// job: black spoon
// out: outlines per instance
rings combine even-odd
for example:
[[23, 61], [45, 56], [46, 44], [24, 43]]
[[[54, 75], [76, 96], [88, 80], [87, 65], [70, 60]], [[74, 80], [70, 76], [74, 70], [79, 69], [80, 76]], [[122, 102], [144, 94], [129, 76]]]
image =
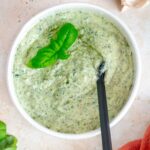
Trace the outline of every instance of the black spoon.
[[102, 140], [103, 150], [112, 150], [111, 134], [110, 131], [109, 123], [108, 112], [107, 103], [105, 87], [105, 80], [104, 82], [105, 74], [105, 62], [102, 62], [98, 68], [98, 73], [97, 86], [98, 100], [99, 106], [100, 120], [101, 130]]

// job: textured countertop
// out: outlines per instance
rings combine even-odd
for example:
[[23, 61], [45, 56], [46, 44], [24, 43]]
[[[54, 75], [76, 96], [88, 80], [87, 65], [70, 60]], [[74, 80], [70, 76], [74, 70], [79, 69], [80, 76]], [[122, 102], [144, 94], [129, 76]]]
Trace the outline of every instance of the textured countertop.
[[101, 150], [101, 141], [99, 136], [84, 140], [63, 140], [43, 133], [36, 129], [25, 120], [20, 114], [12, 102], [8, 93], [6, 81], [6, 68], [7, 64], [8, 56], [10, 52], [12, 44], [15, 38], [25, 23], [36, 14], [41, 11], [45, 9], [62, 3], [73, 2], [83, 2], [95, 4], [103, 7], [110, 11], [124, 21], [131, 30], [137, 41], [138, 45], [140, 49], [140, 53], [142, 62], [142, 76], [140, 88], [136, 98], [132, 106], [125, 117], [114, 127], [112, 129], [113, 146], [114, 150], [117, 150], [118, 147], [128, 141], [142, 136], [146, 127], [150, 124], [150, 5], [142, 9], [134, 9], [127, 11], [123, 13], [120, 12], [119, 0], [75, 0], [77, 1], [69, 0], [0, 0], [0, 119], [7, 123], [9, 133], [14, 134], [18, 139], [18, 150]]

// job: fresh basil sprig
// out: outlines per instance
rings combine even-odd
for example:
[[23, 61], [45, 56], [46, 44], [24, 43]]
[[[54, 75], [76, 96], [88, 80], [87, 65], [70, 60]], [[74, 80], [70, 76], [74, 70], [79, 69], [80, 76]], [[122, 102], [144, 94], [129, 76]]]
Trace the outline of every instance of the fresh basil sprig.
[[52, 38], [49, 45], [45, 47], [40, 49], [37, 53], [27, 64], [28, 67], [33, 68], [43, 68], [52, 65], [60, 59], [67, 59], [70, 55], [66, 52], [70, 46], [74, 43], [78, 36], [78, 32], [76, 28], [70, 23], [65, 23], [59, 30], [56, 34], [56, 38]]
[[17, 148], [17, 139], [13, 136], [12, 135], [8, 135], [6, 132], [6, 124], [4, 122], [0, 121], [0, 150], [16, 150]]

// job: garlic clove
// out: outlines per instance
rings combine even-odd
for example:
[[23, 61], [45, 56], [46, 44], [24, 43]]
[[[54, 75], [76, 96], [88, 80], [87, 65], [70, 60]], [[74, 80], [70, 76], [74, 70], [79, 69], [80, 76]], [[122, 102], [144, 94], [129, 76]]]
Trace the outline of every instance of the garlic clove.
[[150, 2], [149, 0], [121, 0], [121, 4], [123, 7], [122, 6], [122, 11], [124, 11], [130, 8], [138, 8], [142, 7], [147, 6]]

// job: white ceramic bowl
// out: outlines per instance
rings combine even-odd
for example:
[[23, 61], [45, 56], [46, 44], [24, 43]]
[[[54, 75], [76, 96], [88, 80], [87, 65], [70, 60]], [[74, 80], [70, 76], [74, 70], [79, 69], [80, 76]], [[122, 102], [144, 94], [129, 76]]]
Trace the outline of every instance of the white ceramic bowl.
[[82, 8], [80, 9], [86, 8], [90, 11], [91, 10], [97, 11], [98, 12], [109, 19], [111, 21], [119, 28], [122, 33], [126, 38], [129, 44], [132, 48], [134, 63], [135, 75], [133, 83], [133, 88], [131, 89], [131, 93], [126, 104], [125, 104], [123, 108], [110, 124], [110, 128], [116, 125], [125, 115], [129, 109], [134, 100], [139, 86], [140, 74], [140, 60], [139, 55], [138, 48], [134, 39], [131, 33], [124, 23], [119, 20], [118, 18], [108, 11], [100, 7], [89, 4], [81, 3], [68, 3], [70, 4], [65, 4], [53, 7], [46, 10], [40, 13], [31, 19], [23, 28], [16, 39], [12, 47], [8, 63], [7, 77], [8, 81], [8, 86], [10, 94], [15, 105], [24, 118], [30, 122], [33, 126], [42, 131], [48, 134], [58, 137], [66, 139], [80, 139], [92, 137], [96, 135], [100, 134], [100, 129], [98, 129], [84, 133], [80, 134], [66, 134], [58, 132], [48, 129], [45, 127], [41, 125], [31, 118], [24, 110], [20, 104], [16, 95], [14, 86], [13, 81], [12, 71], [13, 67], [15, 53], [18, 45], [21, 41], [25, 35], [40, 19], [45, 17], [49, 15], [49, 14], [58, 10], [63, 10], [69, 8]]

